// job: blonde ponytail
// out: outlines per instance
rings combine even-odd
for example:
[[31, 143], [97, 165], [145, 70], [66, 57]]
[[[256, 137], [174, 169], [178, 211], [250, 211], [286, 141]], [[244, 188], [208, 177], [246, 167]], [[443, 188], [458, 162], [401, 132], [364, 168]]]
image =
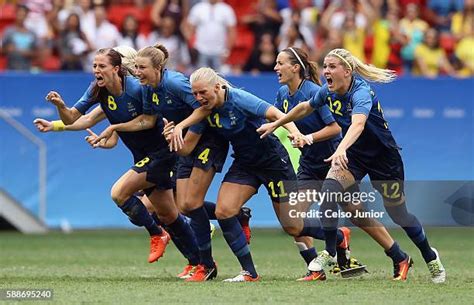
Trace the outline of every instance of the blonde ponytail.
[[387, 69], [381, 69], [363, 62], [358, 58], [354, 56], [348, 51], [344, 49], [333, 49], [325, 56], [327, 57], [331, 56], [337, 58], [349, 69], [353, 72], [358, 74], [367, 80], [374, 82], [388, 83], [394, 81], [397, 76], [395, 71]]

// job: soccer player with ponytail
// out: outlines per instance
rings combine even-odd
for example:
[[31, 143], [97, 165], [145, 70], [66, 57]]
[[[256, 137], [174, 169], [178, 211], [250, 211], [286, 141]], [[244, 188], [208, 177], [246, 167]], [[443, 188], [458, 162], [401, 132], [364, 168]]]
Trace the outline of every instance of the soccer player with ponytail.
[[[403, 228], [409, 237], [419, 249], [430, 271], [431, 279], [435, 284], [445, 282], [446, 273], [436, 249], [430, 247], [422, 226], [416, 217], [407, 211], [404, 190], [404, 169], [398, 147], [388, 127], [378, 98], [367, 81], [386, 83], [393, 81], [396, 77], [393, 71], [374, 67], [366, 64], [344, 49], [334, 49], [327, 54], [324, 60], [323, 73], [327, 83], [307, 102], [301, 103], [281, 119], [263, 126], [259, 130], [264, 137], [278, 127], [290, 122], [301, 119], [327, 103], [337, 122], [342, 128], [343, 138], [336, 150], [326, 161], [332, 164], [321, 191], [328, 193], [338, 193], [357, 190], [357, 183], [368, 174], [373, 185], [382, 195], [385, 207], [392, 220]], [[384, 227], [374, 219], [368, 218], [350, 219], [368, 233], [384, 248], [386, 254], [392, 259], [394, 266], [393, 280], [406, 280], [409, 268], [413, 265], [411, 257], [401, 250], [398, 244], [390, 236]], [[325, 216], [336, 210], [339, 203], [345, 209], [356, 209], [333, 199], [338, 196], [328, 196], [322, 203], [320, 209], [322, 216], [321, 220], [326, 238], [326, 249], [309, 264], [309, 270], [318, 272], [336, 263], [336, 239], [338, 219]]]

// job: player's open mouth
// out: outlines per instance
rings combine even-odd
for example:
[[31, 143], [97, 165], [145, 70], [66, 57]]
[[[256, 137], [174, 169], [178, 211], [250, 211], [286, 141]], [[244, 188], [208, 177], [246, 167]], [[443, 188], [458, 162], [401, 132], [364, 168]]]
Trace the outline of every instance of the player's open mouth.
[[328, 86], [330, 86], [334, 83], [333, 82], [332, 78], [328, 77], [326, 77], [326, 79]]

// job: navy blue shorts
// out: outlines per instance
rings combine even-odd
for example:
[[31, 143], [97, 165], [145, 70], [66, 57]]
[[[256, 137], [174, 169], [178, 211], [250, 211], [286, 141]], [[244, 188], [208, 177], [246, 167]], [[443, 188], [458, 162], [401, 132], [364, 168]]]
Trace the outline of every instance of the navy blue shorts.
[[352, 154], [350, 150], [348, 150], [347, 155], [349, 161], [348, 166], [356, 181], [360, 182], [364, 176], [368, 174], [374, 188], [377, 189], [384, 198], [384, 200], [396, 202], [400, 200], [401, 196], [404, 195], [404, 165], [398, 149], [387, 149], [374, 158], [364, 158], [355, 154]]
[[326, 166], [318, 168], [312, 168], [300, 163], [297, 174], [298, 184], [298, 189], [313, 189], [317, 191], [320, 191], [323, 182], [326, 178], [328, 172], [330, 168], [329, 164]]
[[267, 191], [273, 202], [289, 202], [288, 193], [297, 191], [297, 184], [296, 175], [291, 164], [291, 162], [287, 156], [281, 158], [287, 162], [281, 162], [280, 169], [276, 169], [274, 164], [272, 169], [264, 169], [246, 166], [241, 164], [235, 160], [224, 177], [223, 182], [236, 183], [234, 184], [248, 185], [253, 187], [257, 190], [263, 184], [267, 190]]
[[207, 171], [213, 167], [217, 173], [221, 172], [227, 157], [229, 146], [229, 142], [226, 140], [212, 133], [204, 133], [191, 155], [183, 157], [179, 157], [178, 162], [176, 179], [186, 179], [190, 177], [193, 167], [200, 168]]
[[146, 181], [155, 184], [155, 188], [161, 190], [172, 189], [174, 185], [172, 179], [172, 172], [176, 162], [177, 158], [176, 154], [169, 152], [169, 148], [164, 148], [154, 153], [135, 163], [136, 164], [130, 168], [138, 173], [146, 172]]

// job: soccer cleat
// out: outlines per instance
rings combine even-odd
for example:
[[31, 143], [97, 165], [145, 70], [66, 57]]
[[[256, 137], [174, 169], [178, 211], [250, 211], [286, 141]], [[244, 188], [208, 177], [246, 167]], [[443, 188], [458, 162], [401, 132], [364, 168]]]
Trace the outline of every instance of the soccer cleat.
[[334, 275], [341, 274], [341, 276], [345, 278], [350, 277], [358, 276], [368, 272], [365, 265], [361, 264], [356, 258], [352, 257], [348, 260], [348, 261], [346, 265], [341, 265], [337, 264], [331, 269], [330, 273]]
[[216, 229], [216, 228], [214, 224], [210, 222], [210, 238], [212, 239], [214, 236]]
[[345, 249], [348, 249], [350, 245], [351, 234], [351, 230], [347, 227], [340, 227], [339, 229], [342, 231], [343, 235], [343, 240], [339, 245], [338, 243], [337, 247]]
[[247, 244], [250, 244], [251, 234], [251, 230], [249, 224], [250, 218], [252, 217], [251, 214], [251, 209], [247, 207], [242, 207], [238, 218], [243, 230], [244, 234], [246, 238]]
[[413, 264], [413, 260], [409, 255], [407, 258], [399, 263], [394, 263], [394, 273], [393, 280], [396, 281], [405, 281], [407, 278], [408, 272], [410, 268], [411, 268]]
[[260, 276], [256, 275], [258, 276], [256, 278], [252, 277], [250, 273], [247, 271], [243, 270], [238, 274], [240, 275], [235, 276], [235, 277], [223, 280], [223, 282], [256, 282], [260, 280]]
[[342, 231], [343, 235], [343, 240], [338, 244], [336, 248], [337, 258], [337, 262], [339, 266], [345, 266], [347, 267], [350, 263], [350, 253], [351, 255], [350, 247], [351, 231], [349, 228], [345, 227], [340, 227], [342, 228], [338, 228]]
[[428, 268], [431, 275], [431, 278], [432, 282], [437, 284], [440, 283], [444, 283], [446, 279], [446, 272], [444, 267], [441, 262], [438, 251], [434, 248], [430, 248], [435, 252], [437, 258], [427, 263]]
[[217, 265], [214, 265], [214, 267], [207, 267], [201, 264], [199, 264], [196, 269], [193, 275], [192, 275], [188, 278], [184, 280], [187, 282], [202, 282], [214, 279], [217, 275]]
[[178, 278], [182, 279], [186, 279], [191, 277], [195, 272], [197, 268], [197, 265], [193, 265], [189, 264], [185, 266], [182, 272], [177, 275]]
[[322, 281], [326, 280], [326, 275], [324, 271], [308, 271], [308, 273], [304, 276], [303, 277], [296, 280], [297, 281]]
[[169, 234], [164, 230], [163, 230], [162, 234], [158, 235], [154, 235], [150, 237], [150, 253], [148, 259], [148, 263], [152, 263], [156, 261], [163, 256], [164, 253], [167, 245], [171, 239]]
[[328, 269], [333, 266], [337, 263], [337, 255], [333, 257], [325, 250], [323, 250], [316, 258], [312, 260], [308, 266], [308, 270], [313, 271], [323, 271], [324, 269]]

